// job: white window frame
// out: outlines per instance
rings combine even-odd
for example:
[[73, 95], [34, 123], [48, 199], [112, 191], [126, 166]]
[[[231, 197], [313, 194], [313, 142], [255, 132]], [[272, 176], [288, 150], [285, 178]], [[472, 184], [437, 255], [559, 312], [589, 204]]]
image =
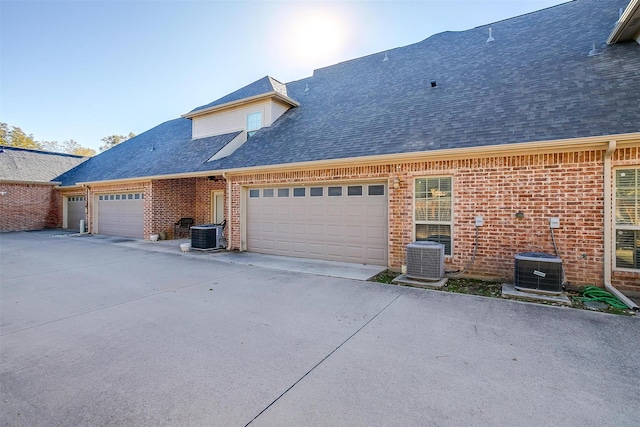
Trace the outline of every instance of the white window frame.
[[[615, 169], [614, 217], [614, 262], [615, 268], [633, 271], [640, 271], [640, 228], [640, 166], [629, 166], [627, 167], [620, 167]], [[628, 189], [627, 191], [621, 190], [619, 186], [619, 180], [625, 178], [625, 174], [629, 171], [634, 171], [635, 179], [635, 192], [632, 187], [621, 187]], [[622, 233], [630, 231], [634, 233], [633, 241], [625, 245], [617, 239]], [[624, 257], [629, 258], [628, 251], [630, 251], [631, 261], [635, 266], [624, 265], [619, 261]], [[620, 203], [623, 199], [626, 203]]]
[[258, 112], [249, 113], [246, 117], [247, 133], [248, 138], [254, 135], [262, 126], [262, 112], [258, 111]]
[[[453, 226], [454, 214], [454, 209], [453, 176], [443, 175], [445, 176], [423, 176], [414, 178], [413, 201], [413, 232], [414, 240], [418, 240], [417, 229], [419, 225], [424, 225], [449, 226], [449, 250], [445, 249], [445, 256], [452, 256], [454, 251], [454, 230]], [[428, 202], [431, 198], [429, 196], [429, 190], [427, 187], [425, 195], [428, 195], [424, 198], [417, 198], [418, 180], [441, 180], [445, 179], [449, 181], [449, 187], [450, 189], [448, 198], [450, 213], [449, 220], [445, 221], [441, 220], [417, 218], [418, 209], [429, 209]], [[430, 193], [433, 195], [437, 195], [441, 188], [440, 186]], [[445, 195], [436, 197], [447, 197]], [[441, 200], [446, 202], [446, 198]]]

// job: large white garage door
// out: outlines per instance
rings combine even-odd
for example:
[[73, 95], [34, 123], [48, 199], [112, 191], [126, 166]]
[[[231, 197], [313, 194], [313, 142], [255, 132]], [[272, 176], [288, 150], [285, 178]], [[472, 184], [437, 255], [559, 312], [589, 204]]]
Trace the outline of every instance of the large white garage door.
[[249, 189], [247, 208], [247, 249], [254, 252], [329, 260], [379, 265], [387, 265], [388, 238], [387, 227], [388, 209], [386, 184], [378, 183], [365, 183], [367, 184], [294, 186]]
[[144, 230], [144, 193], [120, 193], [118, 194], [107, 194], [98, 196], [97, 205], [97, 234], [118, 236], [136, 238], [143, 238]]
[[67, 198], [67, 228], [77, 230], [79, 230], [80, 221], [85, 219], [85, 196], [71, 196]]

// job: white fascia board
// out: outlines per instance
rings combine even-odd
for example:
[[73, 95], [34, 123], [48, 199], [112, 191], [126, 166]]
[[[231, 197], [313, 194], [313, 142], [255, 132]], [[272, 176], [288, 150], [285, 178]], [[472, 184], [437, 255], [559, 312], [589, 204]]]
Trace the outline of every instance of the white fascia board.
[[459, 148], [431, 151], [414, 152], [325, 160], [312, 161], [288, 164], [283, 164], [232, 169], [223, 172], [228, 175], [239, 175], [264, 171], [282, 170], [283, 171], [300, 170], [312, 168], [324, 168], [333, 166], [386, 164], [391, 163], [412, 163], [417, 161], [434, 160], [450, 160], [482, 157], [539, 154], [580, 150], [606, 149], [609, 140], [616, 140], [619, 147], [628, 145], [637, 145], [640, 141], [640, 132], [636, 133], [611, 135], [570, 139], [541, 141], [475, 147]]
[[[623, 33], [627, 28], [629, 24], [632, 20], [637, 15], [640, 8], [640, 0], [631, 0], [627, 7], [622, 14], [613, 29], [607, 40], [607, 44], [610, 45], [617, 43]], [[640, 38], [640, 31], [632, 37], [638, 42]]]
[[222, 104], [184, 114], [181, 117], [190, 119], [202, 115], [209, 114], [213, 112], [234, 107], [264, 99], [276, 98], [294, 107], [301, 105], [298, 102], [279, 92], [273, 91], [266, 93]]

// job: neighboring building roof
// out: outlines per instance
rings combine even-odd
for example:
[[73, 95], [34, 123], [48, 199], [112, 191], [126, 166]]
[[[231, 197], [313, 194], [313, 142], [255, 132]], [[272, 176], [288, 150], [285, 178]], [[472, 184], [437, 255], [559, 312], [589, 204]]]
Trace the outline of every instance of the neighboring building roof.
[[[168, 122], [102, 153], [64, 176], [66, 183], [153, 176], [327, 160], [467, 148], [528, 142], [549, 141], [640, 132], [640, 72], [640, 46], [632, 41], [608, 46], [605, 42], [619, 16], [619, 8], [626, 6], [627, 0], [576, 0], [536, 12], [465, 31], [440, 33], [418, 43], [341, 63], [314, 71], [313, 77], [286, 84], [287, 96], [299, 101], [299, 106], [288, 110], [270, 126], [261, 129], [231, 155], [214, 161], [205, 162], [237, 133], [191, 141], [191, 121], [183, 118]], [[216, 108], [277, 90], [271, 78], [266, 77], [210, 104], [197, 108], [191, 113]], [[151, 141], [157, 145], [154, 155], [148, 153]], [[595, 42], [598, 55], [589, 56]], [[491, 26], [493, 41], [487, 42]]]
[[191, 140], [191, 120], [178, 118], [161, 124], [90, 159], [86, 162], [56, 178], [65, 186], [73, 185], [77, 183], [126, 179], [131, 178], [178, 174], [190, 172], [198, 168], [241, 132]]
[[289, 98], [286, 85], [269, 76], [266, 76], [261, 79], [248, 85], [217, 100], [205, 105], [196, 108], [182, 117], [191, 117], [195, 115], [200, 114], [214, 110], [220, 107], [233, 105], [237, 102], [261, 97], [271, 95], [275, 96], [297, 107], [298, 103], [294, 100]]
[[32, 182], [49, 182], [62, 173], [70, 169], [87, 160], [87, 158], [75, 155], [42, 151], [15, 147], [0, 146], [0, 181], [7, 181]]

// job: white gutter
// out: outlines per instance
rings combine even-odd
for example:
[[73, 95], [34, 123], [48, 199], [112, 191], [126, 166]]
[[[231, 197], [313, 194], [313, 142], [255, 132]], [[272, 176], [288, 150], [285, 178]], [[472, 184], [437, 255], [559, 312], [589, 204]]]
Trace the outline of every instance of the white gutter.
[[227, 224], [227, 236], [228, 234], [227, 243], [227, 250], [228, 250], [231, 242], [232, 234], [231, 229], [232, 231], [231, 211], [232, 213], [231, 206], [231, 183], [226, 174], [227, 173], [223, 171], [222, 176], [226, 183], [227, 187], [227, 218], [226, 216]]
[[616, 149], [616, 140], [610, 140], [604, 158], [604, 285], [606, 290], [613, 294], [631, 309], [638, 311], [639, 307], [611, 284], [612, 268], [612, 256], [613, 252], [612, 243], [612, 239], [614, 227], [612, 189], [612, 156]]
[[[627, 7], [622, 14], [616, 24], [614, 28], [609, 36], [607, 40], [607, 44], [610, 45], [617, 43], [620, 39], [626, 29], [627, 30], [630, 26], [630, 24], [634, 17], [637, 18], [636, 14], [640, 7], [640, 0], [631, 0]], [[640, 44], [637, 38], [636, 41]], [[637, 37], [638, 33], [634, 36]]]
[[199, 110], [194, 111], [181, 115], [182, 118], [190, 119], [197, 116], [208, 114], [212, 112], [230, 108], [266, 99], [275, 98], [280, 100], [294, 107], [298, 107], [300, 104], [296, 101], [281, 93], [276, 91], [272, 91], [270, 92], [264, 93], [241, 99]]

